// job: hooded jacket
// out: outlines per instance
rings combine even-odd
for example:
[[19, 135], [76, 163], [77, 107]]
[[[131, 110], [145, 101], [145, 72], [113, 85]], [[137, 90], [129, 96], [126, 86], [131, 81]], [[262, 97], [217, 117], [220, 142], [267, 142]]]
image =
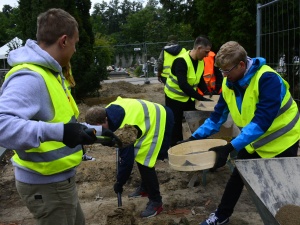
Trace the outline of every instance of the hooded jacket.
[[[62, 142], [63, 136], [64, 126], [63, 122], [59, 123], [50, 123], [44, 122], [52, 119], [54, 115], [54, 109], [43, 77], [37, 73], [30, 70], [24, 69], [11, 74], [4, 82], [1, 88], [0, 95], [0, 124], [1, 130], [0, 141], [0, 145], [9, 149], [24, 150], [38, 147], [41, 142], [50, 141], [57, 141]], [[57, 61], [45, 51], [40, 48], [34, 40], [27, 40], [25, 46], [12, 51], [8, 54], [8, 62], [11, 67], [25, 63], [41, 66], [47, 68], [53, 72], [57, 77], [61, 76], [63, 88], [65, 89], [64, 80], [61, 67]], [[75, 175], [75, 168], [55, 175], [45, 176], [29, 171], [25, 168], [18, 167], [13, 161], [13, 165], [16, 167], [15, 174], [16, 179], [22, 182], [34, 184], [39, 183], [39, 184], [57, 182], [62, 181]]]
[[177, 56], [183, 49], [181, 46], [173, 42], [170, 42], [165, 46], [161, 52], [159, 57], [157, 61], [157, 67], [158, 71], [162, 72], [163, 71], [164, 57], [164, 52], [166, 52], [171, 55], [173, 56]]

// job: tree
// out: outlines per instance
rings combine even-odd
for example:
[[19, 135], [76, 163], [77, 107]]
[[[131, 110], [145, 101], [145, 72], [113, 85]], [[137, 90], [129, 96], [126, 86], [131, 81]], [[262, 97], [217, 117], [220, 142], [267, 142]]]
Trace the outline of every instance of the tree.
[[142, 9], [142, 4], [138, 2], [125, 0], [120, 3], [120, 1], [116, 0], [111, 0], [109, 4], [107, 4], [107, 2], [102, 1], [102, 3], [98, 3], [94, 5], [94, 9], [92, 14], [93, 22], [93, 29], [103, 34], [110, 35], [114, 35], [118, 33], [121, 29], [120, 27], [126, 23], [126, 19], [129, 15], [139, 11]]
[[20, 36], [21, 33], [18, 26], [18, 17], [19, 9], [17, 8], [12, 8], [12, 7], [8, 5], [4, 5], [2, 11], [1, 13], [0, 11], [0, 22], [1, 20], [0, 27], [0, 46], [1, 46], [12, 40], [15, 37], [20, 37], [21, 35]]
[[154, 9], [153, 11], [153, 7], [150, 6], [143, 9], [138, 12], [129, 15], [125, 24], [121, 26], [123, 36], [126, 37], [126, 42], [128, 43], [132, 43], [136, 41], [141, 42], [147, 41], [147, 39], [149, 40], [147, 35], [148, 31], [146, 28], [147, 24], [151, 22], [151, 21], [155, 21], [156, 15]]
[[91, 68], [94, 62], [93, 49], [94, 37], [90, 20], [89, 10], [91, 6], [90, 0], [67, 0], [63, 1], [59, 0], [46, 0], [42, 1], [24, 0], [19, 0], [19, 8], [20, 12], [19, 22], [22, 32], [22, 39], [25, 40], [29, 38], [35, 39], [36, 31], [36, 19], [39, 14], [51, 8], [62, 8], [71, 14], [77, 21], [79, 25], [79, 38], [80, 40], [78, 45], [76, 54], [73, 56], [71, 61], [74, 79], [76, 80], [75, 93], [76, 93], [75, 98], [79, 99], [87, 94], [86, 90], [90, 90], [91, 94], [94, 90], [100, 87], [95, 85], [98, 78], [96, 74], [91, 73]]

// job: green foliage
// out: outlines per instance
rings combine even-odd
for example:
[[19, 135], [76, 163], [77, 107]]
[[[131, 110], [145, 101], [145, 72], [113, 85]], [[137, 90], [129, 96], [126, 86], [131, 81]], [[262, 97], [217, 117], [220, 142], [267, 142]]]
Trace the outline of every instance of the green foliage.
[[[76, 82], [76, 96], [81, 97], [87, 93], [95, 93], [100, 81], [107, 78], [106, 66], [114, 64], [114, 59], [117, 54], [127, 59], [133, 55], [133, 65], [138, 64], [137, 60], [141, 59], [142, 53], [147, 54], [147, 61], [151, 55], [157, 58], [162, 48], [167, 43], [167, 37], [171, 34], [177, 35], [180, 44], [187, 49], [192, 49], [193, 41], [200, 34], [207, 35], [212, 42], [215, 53], [222, 44], [230, 40], [238, 41], [244, 46], [250, 56], [255, 56], [256, 28], [256, 3], [267, 4], [270, 0], [257, 0], [253, 1], [245, 0], [184, 0], [158, 0], [148, 0], [145, 8], [140, 1], [118, 0], [103, 1], [94, 5], [92, 15], [88, 15], [91, 4], [90, 0], [45, 0], [41, 1], [33, 0], [19, 0], [19, 8], [4, 7], [0, 13], [0, 43], [4, 44], [16, 36], [24, 40], [28, 38], [35, 39], [36, 27], [36, 16], [50, 7], [60, 7], [71, 13], [78, 21], [80, 28], [80, 39], [77, 51], [72, 60], [73, 71]], [[299, 9], [299, 3], [289, 4], [289, 8], [283, 9], [278, 12], [266, 11], [266, 22], [281, 27], [289, 27], [286, 20], [275, 21], [273, 15], [284, 17], [288, 13]], [[141, 67], [136, 68], [137, 75], [142, 75]], [[134, 47], [142, 48], [140, 52], [133, 52]], [[283, 4], [290, 0], [282, 0], [277, 4]], [[291, 42], [292, 35], [285, 39]], [[292, 14], [298, 16], [297, 12]]]
[[93, 66], [94, 53], [93, 50], [94, 36], [90, 19], [89, 11], [91, 7], [91, 3], [90, 0], [63, 0], [65, 1], [57, 0], [45, 0], [41, 1], [29, 0], [19, 0], [19, 25], [22, 32], [21, 38], [24, 40], [29, 39], [36, 39], [36, 21], [39, 14], [51, 8], [62, 8], [71, 14], [77, 21], [79, 25], [79, 42], [76, 53], [73, 57], [71, 61], [73, 71], [73, 75], [76, 82], [75, 91], [75, 98], [81, 98], [87, 94], [87, 89], [91, 93], [99, 88], [99, 79]]
[[[92, 21], [96, 23], [93, 23], [93, 28], [96, 28], [98, 33], [99, 32], [107, 35], [111, 35], [119, 32], [120, 30], [120, 26], [125, 23], [127, 16], [133, 13], [138, 11], [142, 8], [142, 4], [138, 2], [133, 1], [133, 2], [126, 0], [122, 1], [116, 0], [111, 0], [109, 3], [102, 1], [102, 3], [98, 3], [94, 5], [94, 9], [92, 15], [93, 19], [94, 18], [100, 19], [96, 22], [96, 20]], [[101, 30], [98, 29], [101, 28]]]
[[134, 74], [137, 76], [139, 76], [143, 74], [142, 66], [140, 64], [139, 67], [138, 65], [134, 71]]
[[155, 20], [156, 15], [155, 12], [152, 7], [149, 6], [135, 13], [128, 16], [125, 24], [121, 26], [122, 31], [122, 35], [128, 38], [126, 38], [129, 43], [132, 43], [136, 41], [141, 42], [147, 41], [148, 37], [148, 35], [147, 24]]
[[8, 5], [4, 5], [2, 11], [1, 13], [0, 11], [0, 22], [1, 20], [0, 27], [0, 47], [2, 46], [13, 39], [13, 38], [18, 37], [20, 38], [21, 34], [20, 36], [21, 33], [18, 26], [18, 19], [19, 9], [17, 8], [12, 8], [12, 7]]
[[107, 79], [108, 74], [106, 68], [107, 66], [112, 64], [113, 57], [114, 51], [111, 45], [112, 39], [111, 41], [109, 37], [102, 35], [98, 33], [95, 37], [95, 45], [98, 46], [102, 46], [100, 47], [95, 47], [94, 49], [94, 53], [95, 57], [93, 66], [95, 69], [96, 74], [100, 81]]

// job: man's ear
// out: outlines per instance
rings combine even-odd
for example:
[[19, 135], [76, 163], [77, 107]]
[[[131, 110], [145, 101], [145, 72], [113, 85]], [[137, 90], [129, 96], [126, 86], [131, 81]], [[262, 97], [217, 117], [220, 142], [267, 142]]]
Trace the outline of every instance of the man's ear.
[[65, 47], [67, 43], [67, 35], [62, 35], [59, 39], [59, 44], [61, 48], [65, 48]]

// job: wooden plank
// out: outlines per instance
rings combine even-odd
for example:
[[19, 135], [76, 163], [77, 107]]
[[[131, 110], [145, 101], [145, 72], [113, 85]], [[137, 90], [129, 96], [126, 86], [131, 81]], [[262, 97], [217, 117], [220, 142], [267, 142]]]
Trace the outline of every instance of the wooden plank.
[[191, 138], [192, 133], [189, 126], [187, 122], [186, 121], [182, 123], [182, 127], [183, 137], [184, 140], [189, 138], [190, 136]]
[[266, 207], [271, 214], [275, 216], [278, 210], [283, 206], [288, 204], [295, 205], [300, 205], [300, 188], [300, 157], [287, 157], [285, 158], [260, 159], [242, 160], [236, 160], [235, 163], [238, 170], [246, 184], [252, 189], [255, 195], [253, 198], [259, 199], [262, 205], [257, 208], [260, 208]]

